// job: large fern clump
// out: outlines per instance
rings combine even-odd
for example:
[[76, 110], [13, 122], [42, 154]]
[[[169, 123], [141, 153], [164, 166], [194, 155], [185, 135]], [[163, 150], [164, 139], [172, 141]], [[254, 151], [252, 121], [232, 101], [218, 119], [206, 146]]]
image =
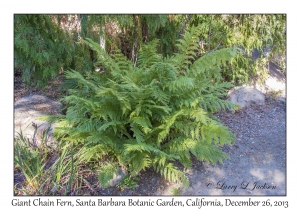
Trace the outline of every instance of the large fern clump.
[[183, 171], [174, 166], [174, 162], [179, 161], [186, 169], [192, 166], [191, 156], [195, 156], [199, 160], [215, 164], [229, 157], [219, 147], [225, 144], [231, 144], [234, 140], [234, 136], [229, 129], [221, 124], [212, 117], [212, 113], [221, 109], [230, 108], [233, 104], [223, 99], [232, 84], [222, 81], [221, 69], [232, 57], [235, 53], [234, 49], [224, 49], [213, 52], [197, 59], [199, 42], [197, 27], [192, 27], [177, 44], [180, 53], [164, 59], [156, 50], [159, 40], [154, 40], [141, 48], [136, 66], [131, 62], [118, 50], [110, 56], [96, 43], [89, 39], [84, 40], [86, 44], [97, 53], [97, 61], [96, 65], [100, 71], [83, 75], [75, 71], [66, 72], [67, 79], [65, 86], [69, 88], [69, 95], [62, 100], [68, 105], [66, 116], [62, 116], [58, 126], [55, 130], [57, 137], [83, 146], [85, 153], [82, 157], [87, 161], [104, 161], [99, 180], [110, 180], [116, 167], [125, 167], [132, 175], [136, 175], [142, 170], [151, 167], [171, 181], [176, 181], [188, 186], [188, 180]]

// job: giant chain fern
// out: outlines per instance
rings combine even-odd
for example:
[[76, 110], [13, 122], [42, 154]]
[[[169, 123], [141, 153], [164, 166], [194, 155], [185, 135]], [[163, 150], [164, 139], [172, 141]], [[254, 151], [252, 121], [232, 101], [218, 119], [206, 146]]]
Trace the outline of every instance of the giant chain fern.
[[[184, 173], [174, 166], [174, 161], [178, 161], [186, 168], [191, 167], [191, 154], [201, 161], [205, 161], [215, 164], [229, 157], [219, 149], [221, 145], [233, 143], [234, 135], [225, 127], [211, 117], [212, 112], [231, 107], [230, 102], [221, 99], [227, 94], [227, 90], [231, 85], [222, 81], [220, 67], [226, 64], [235, 53], [235, 49], [223, 49], [201, 57], [195, 60], [198, 43], [197, 28], [192, 28], [178, 43], [179, 53], [165, 59], [155, 51], [159, 40], [154, 40], [141, 48], [138, 61], [136, 67], [117, 50], [114, 55], [110, 56], [96, 43], [89, 39], [84, 40], [86, 44], [97, 53], [98, 59], [97, 64], [103, 71], [88, 74], [84, 76], [74, 70], [66, 72], [68, 92], [71, 93], [62, 100], [68, 105], [67, 115], [60, 119], [60, 125], [55, 130], [56, 135], [62, 139], [83, 145], [86, 154], [82, 157], [87, 161], [94, 160], [101, 160], [105, 162], [116, 162], [121, 166], [127, 168], [130, 173], [134, 175], [147, 168], [152, 167], [170, 181], [179, 181], [188, 186], [188, 181]], [[106, 167], [102, 167], [101, 174], [105, 174]]]

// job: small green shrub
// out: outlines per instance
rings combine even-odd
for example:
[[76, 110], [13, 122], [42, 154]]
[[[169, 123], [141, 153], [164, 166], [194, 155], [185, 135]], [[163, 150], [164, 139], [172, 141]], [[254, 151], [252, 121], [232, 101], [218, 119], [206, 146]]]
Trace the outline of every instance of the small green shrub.
[[133, 190], [136, 188], [137, 184], [137, 182], [138, 178], [136, 177], [132, 177], [132, 178], [127, 175], [128, 176], [126, 176], [121, 180], [119, 184], [117, 184], [117, 187], [121, 189], [122, 190], [127, 189], [125, 188], [129, 188]]
[[266, 95], [266, 100], [270, 102], [272, 102], [280, 98], [283, 92], [283, 90], [277, 90], [279, 91], [273, 90], [271, 91], [269, 91]]
[[238, 104], [236, 104], [232, 109], [232, 113], [234, 113], [239, 112], [242, 108], [242, 106]]
[[[89, 39], [84, 42], [96, 52], [98, 60], [95, 64], [103, 71], [82, 75], [74, 70], [66, 72], [66, 86], [69, 90], [69, 95], [62, 100], [68, 107], [66, 117], [59, 117], [59, 125], [55, 129], [55, 133], [59, 138], [82, 146], [85, 152], [82, 156], [84, 161], [101, 160], [127, 168], [130, 174], [134, 176], [144, 169], [152, 167], [167, 179], [171, 181], [183, 182], [184, 185], [188, 185], [188, 180], [183, 172], [174, 166], [174, 161], [178, 161], [186, 168], [191, 167], [191, 154], [201, 161], [205, 161], [216, 164], [229, 156], [220, 150], [220, 146], [234, 142], [234, 136], [229, 129], [210, 117], [216, 111], [232, 107], [231, 102], [221, 99], [227, 95], [227, 91], [232, 85], [222, 80], [221, 73], [221, 67], [235, 55], [236, 51], [229, 48], [218, 50], [194, 60], [198, 56], [196, 51], [199, 46], [199, 28], [192, 27], [178, 42], [177, 46], [180, 52], [170, 57], [164, 58], [155, 51], [159, 40], [154, 40], [141, 48], [136, 66], [132, 63], [118, 50], [110, 56], [96, 43]], [[111, 168], [101, 167], [101, 177], [106, 177], [104, 181], [112, 177]]]
[[172, 195], [176, 196], [180, 195], [181, 191], [181, 189], [179, 188], [172, 188], [171, 192], [172, 194]]

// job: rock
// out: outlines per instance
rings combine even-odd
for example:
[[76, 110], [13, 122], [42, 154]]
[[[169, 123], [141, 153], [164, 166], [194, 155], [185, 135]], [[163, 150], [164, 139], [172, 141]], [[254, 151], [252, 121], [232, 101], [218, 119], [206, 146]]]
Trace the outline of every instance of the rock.
[[52, 134], [54, 129], [55, 125], [48, 122], [37, 120], [35, 119], [41, 116], [48, 115], [56, 115], [61, 113], [62, 104], [58, 102], [51, 100], [44, 96], [38, 95], [30, 95], [22, 98], [15, 103], [14, 108], [14, 119], [15, 133], [15, 137], [18, 137], [18, 133], [22, 132], [23, 136], [29, 139], [30, 143], [38, 147], [41, 143], [43, 138], [43, 134], [49, 127], [49, 131], [46, 136], [46, 142], [48, 146], [55, 145], [55, 141]]
[[124, 169], [120, 167], [117, 174], [115, 173], [112, 179], [110, 181], [109, 179], [109, 184], [110, 186], [114, 186], [118, 184], [127, 174], [127, 171]]
[[239, 105], [242, 107], [248, 106], [252, 104], [253, 103], [261, 105], [265, 103], [265, 97], [263, 93], [256, 89], [248, 86], [240, 86], [235, 88], [229, 92], [230, 101], [234, 104]]

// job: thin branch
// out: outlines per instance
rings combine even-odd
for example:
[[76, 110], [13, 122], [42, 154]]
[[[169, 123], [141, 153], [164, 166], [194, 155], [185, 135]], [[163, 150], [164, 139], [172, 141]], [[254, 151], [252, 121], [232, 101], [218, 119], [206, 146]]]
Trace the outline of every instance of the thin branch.
[[210, 24], [208, 34], [208, 50], [210, 50], [210, 36], [211, 32], [212, 20], [212, 15], [211, 17]]
[[187, 19], [186, 17], [180, 31], [180, 37], [182, 35], [186, 27], [187, 22], [192, 18], [192, 14], [188, 15]]
[[[225, 33], [221, 39], [218, 45], [212, 50], [207, 54], [209, 54], [213, 52], [219, 48], [222, 42], [226, 36], [228, 34]], [[234, 15], [228, 26], [229, 29], [231, 25], [232, 24], [234, 19], [235, 19], [236, 15]]]
[[212, 50], [207, 54], [209, 54], [213, 52], [218, 49], [222, 42], [226, 36], [226, 34], [224, 34], [218, 45]]

